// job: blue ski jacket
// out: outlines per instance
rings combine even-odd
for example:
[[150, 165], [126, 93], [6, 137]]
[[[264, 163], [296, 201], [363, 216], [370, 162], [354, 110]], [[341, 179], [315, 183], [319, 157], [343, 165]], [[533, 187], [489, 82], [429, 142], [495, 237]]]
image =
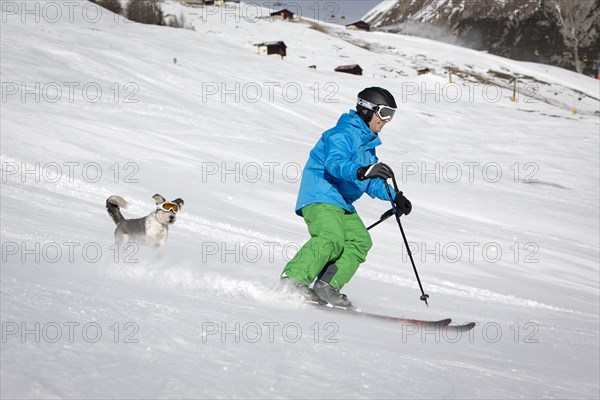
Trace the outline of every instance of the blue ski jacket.
[[[378, 135], [373, 132], [353, 109], [339, 118], [336, 126], [324, 132], [315, 146], [311, 151], [303, 172], [301, 184], [296, 206], [296, 213], [302, 217], [302, 208], [314, 203], [325, 203], [338, 206], [351, 213], [357, 212], [352, 204], [366, 192], [370, 197], [385, 200], [390, 200], [383, 179], [370, 179], [363, 181], [358, 180], [357, 172], [360, 167], [366, 166], [379, 162], [374, 149], [382, 143]], [[394, 194], [394, 188], [389, 184], [390, 193]]]

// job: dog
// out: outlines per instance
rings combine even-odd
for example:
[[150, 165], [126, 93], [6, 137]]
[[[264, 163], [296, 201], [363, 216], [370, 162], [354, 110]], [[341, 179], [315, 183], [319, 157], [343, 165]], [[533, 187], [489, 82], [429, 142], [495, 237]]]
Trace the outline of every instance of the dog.
[[109, 215], [117, 226], [114, 234], [116, 243], [123, 245], [131, 241], [148, 246], [161, 248], [165, 246], [167, 239], [169, 226], [175, 223], [176, 219], [176, 215], [184, 204], [184, 202], [180, 197], [168, 203], [165, 198], [158, 194], [153, 195], [156, 205], [156, 210], [144, 217], [135, 219], [125, 219], [121, 213], [120, 208], [127, 208], [127, 203], [121, 196], [115, 195], [110, 196], [106, 201], [106, 208]]

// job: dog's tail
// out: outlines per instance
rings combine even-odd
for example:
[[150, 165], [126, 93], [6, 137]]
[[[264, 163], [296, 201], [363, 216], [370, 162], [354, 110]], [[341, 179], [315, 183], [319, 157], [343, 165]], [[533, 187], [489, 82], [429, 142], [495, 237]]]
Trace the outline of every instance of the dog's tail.
[[107, 211], [109, 215], [116, 224], [118, 224], [125, 219], [124, 218], [120, 211], [120, 208], [127, 208], [128, 204], [123, 198], [117, 195], [114, 195], [109, 197], [106, 201], [106, 205]]

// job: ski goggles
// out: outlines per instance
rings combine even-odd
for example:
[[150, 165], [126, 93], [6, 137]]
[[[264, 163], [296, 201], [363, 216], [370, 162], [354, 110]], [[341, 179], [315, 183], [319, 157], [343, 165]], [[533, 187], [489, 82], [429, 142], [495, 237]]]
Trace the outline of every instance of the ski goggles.
[[178, 204], [170, 202], [167, 202], [157, 205], [157, 209], [161, 209], [165, 211], [170, 211], [174, 213], [180, 212], [179, 211], [180, 209]]
[[362, 106], [375, 112], [376, 115], [381, 119], [385, 121], [391, 121], [397, 109], [388, 106], [382, 105], [377, 105], [360, 98], [357, 99], [357, 104]]

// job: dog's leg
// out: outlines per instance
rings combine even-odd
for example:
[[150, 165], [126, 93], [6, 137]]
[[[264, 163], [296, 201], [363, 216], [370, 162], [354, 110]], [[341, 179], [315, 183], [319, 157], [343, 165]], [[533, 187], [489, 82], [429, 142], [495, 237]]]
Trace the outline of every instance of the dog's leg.
[[164, 235], [161, 235], [161, 236], [157, 244], [157, 245], [159, 248], [163, 248], [166, 244], [167, 239], [168, 235], [168, 231], [165, 231]]
[[118, 231], [116, 232], [115, 233], [115, 241], [122, 247], [130, 241], [130, 235], [127, 234], [122, 232], [123, 231]]

